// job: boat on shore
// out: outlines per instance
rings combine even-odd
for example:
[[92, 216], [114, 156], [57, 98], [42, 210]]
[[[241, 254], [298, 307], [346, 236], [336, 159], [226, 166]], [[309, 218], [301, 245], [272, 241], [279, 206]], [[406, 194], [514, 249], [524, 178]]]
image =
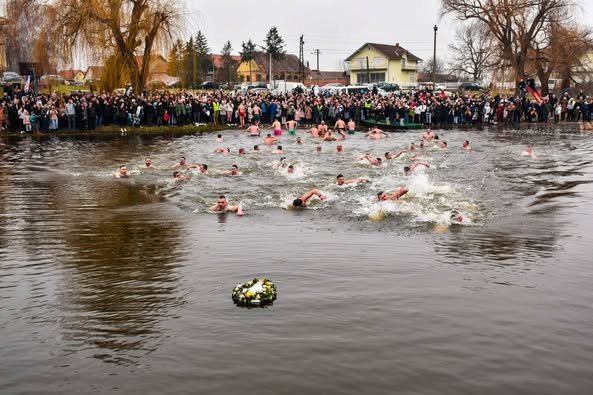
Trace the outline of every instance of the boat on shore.
[[415, 130], [420, 129], [424, 127], [424, 125], [420, 123], [407, 123], [403, 124], [403, 125], [399, 123], [395, 124], [391, 124], [383, 121], [383, 122], [370, 118], [360, 121], [360, 124], [369, 127], [376, 127], [383, 130], [392, 132], [406, 130]]

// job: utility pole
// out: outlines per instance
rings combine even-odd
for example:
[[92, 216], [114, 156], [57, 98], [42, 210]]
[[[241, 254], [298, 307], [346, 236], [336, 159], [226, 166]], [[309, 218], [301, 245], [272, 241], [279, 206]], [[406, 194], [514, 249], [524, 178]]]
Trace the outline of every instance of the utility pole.
[[371, 84], [370, 83], [370, 74], [369, 63], [369, 59], [367, 55], [366, 60], [367, 77], [367, 83]]
[[319, 65], [319, 61], [320, 49], [315, 49], [313, 53], [311, 54], [316, 54], [317, 66], [317, 85], [319, 85], [320, 74]]
[[435, 79], [436, 73], [436, 35], [437, 37], [438, 26], [436, 25], [435, 24], [433, 28], [434, 32], [434, 37], [433, 56], [433, 63], [432, 72], [433, 90], [434, 92], [436, 85], [436, 77]]
[[299, 55], [299, 77], [301, 81], [301, 83], [304, 83], [304, 40], [303, 35], [300, 36]]

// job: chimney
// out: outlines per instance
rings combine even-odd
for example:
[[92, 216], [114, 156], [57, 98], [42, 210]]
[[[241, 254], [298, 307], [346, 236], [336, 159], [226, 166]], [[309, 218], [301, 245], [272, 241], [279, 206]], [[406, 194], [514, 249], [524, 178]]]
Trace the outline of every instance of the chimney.
[[397, 43], [396, 42], [395, 47], [398, 47], [399, 49], [399, 43]]

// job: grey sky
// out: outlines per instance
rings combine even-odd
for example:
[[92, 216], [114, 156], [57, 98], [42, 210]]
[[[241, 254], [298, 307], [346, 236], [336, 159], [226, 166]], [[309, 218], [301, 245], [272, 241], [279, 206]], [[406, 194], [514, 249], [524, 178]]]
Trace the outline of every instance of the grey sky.
[[[343, 60], [366, 42], [393, 44], [397, 42], [414, 54], [426, 60], [433, 55], [433, 26], [438, 24], [437, 47], [437, 57], [448, 57], [448, 46], [459, 22], [449, 17], [440, 18], [440, 0], [370, 0], [366, 1], [342, 0], [302, 0], [293, 2], [283, 1], [269, 3], [237, 1], [188, 0], [187, 31], [193, 35], [200, 29], [206, 36], [213, 53], [220, 53], [225, 42], [230, 39], [235, 55], [240, 51], [241, 43], [251, 38], [256, 44], [262, 44], [270, 27], [275, 25], [286, 42], [286, 51], [298, 55], [300, 34], [304, 35], [305, 47], [305, 59], [309, 61], [312, 68], [316, 68], [316, 59], [312, 52], [316, 49], [321, 49], [320, 70], [341, 70]], [[585, 6], [583, 18], [578, 18], [582, 24], [593, 19], [593, 10]]]

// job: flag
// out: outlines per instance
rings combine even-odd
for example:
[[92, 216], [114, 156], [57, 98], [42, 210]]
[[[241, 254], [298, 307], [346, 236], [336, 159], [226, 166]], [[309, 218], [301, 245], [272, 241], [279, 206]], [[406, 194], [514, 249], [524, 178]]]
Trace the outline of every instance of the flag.
[[30, 88], [30, 75], [28, 75], [25, 83], [24, 90], [26, 92], [28, 92]]

